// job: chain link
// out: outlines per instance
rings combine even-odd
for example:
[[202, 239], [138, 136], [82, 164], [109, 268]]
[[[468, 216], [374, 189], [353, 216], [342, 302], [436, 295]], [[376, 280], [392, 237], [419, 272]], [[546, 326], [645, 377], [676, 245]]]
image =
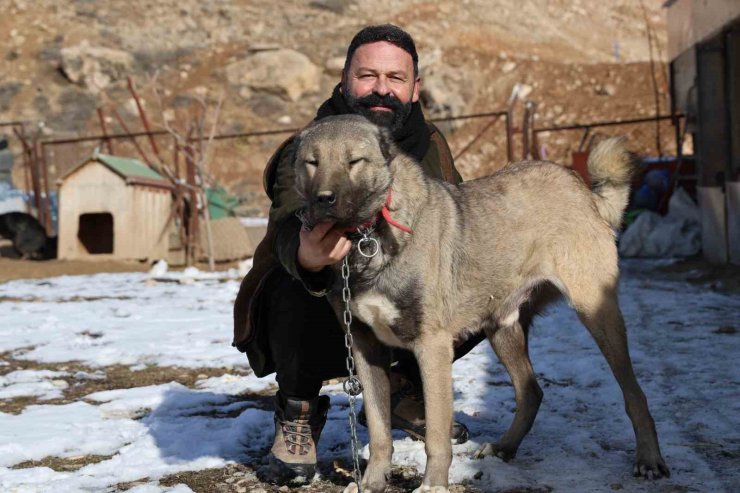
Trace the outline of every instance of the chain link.
[[355, 364], [352, 352], [353, 340], [351, 331], [352, 315], [350, 307], [351, 295], [349, 284], [350, 269], [349, 269], [348, 255], [344, 257], [341, 270], [343, 281], [342, 298], [344, 302], [344, 311], [343, 316], [345, 327], [345, 345], [347, 349], [346, 365], [348, 372], [348, 377], [344, 384], [344, 391], [348, 394], [349, 408], [349, 416], [351, 435], [352, 454], [354, 470], [354, 478], [358, 489], [358, 493], [362, 493], [361, 476], [359, 457], [359, 442], [357, 436], [357, 416], [355, 406], [355, 399], [363, 391], [362, 386], [359, 380], [355, 374]]

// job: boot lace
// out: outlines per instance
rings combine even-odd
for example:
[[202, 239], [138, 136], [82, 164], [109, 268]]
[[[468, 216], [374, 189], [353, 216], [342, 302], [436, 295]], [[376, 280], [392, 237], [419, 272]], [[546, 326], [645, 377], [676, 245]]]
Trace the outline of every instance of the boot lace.
[[281, 427], [284, 441], [289, 452], [294, 454], [305, 455], [309, 453], [312, 445], [312, 435], [310, 425], [304, 420], [286, 421], [281, 422]]

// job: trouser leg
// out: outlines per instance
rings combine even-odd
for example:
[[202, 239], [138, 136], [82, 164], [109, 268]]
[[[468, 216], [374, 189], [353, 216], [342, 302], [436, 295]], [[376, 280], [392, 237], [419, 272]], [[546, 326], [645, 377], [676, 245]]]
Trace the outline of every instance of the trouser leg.
[[276, 370], [276, 378], [281, 394], [288, 398], [302, 400], [309, 400], [318, 396], [323, 381], [346, 375], [346, 350], [344, 344], [344, 334], [332, 309], [325, 298], [318, 298], [309, 294], [300, 282], [294, 279], [281, 269], [277, 269], [264, 288], [268, 289], [270, 306], [268, 312], [267, 328], [270, 351]]

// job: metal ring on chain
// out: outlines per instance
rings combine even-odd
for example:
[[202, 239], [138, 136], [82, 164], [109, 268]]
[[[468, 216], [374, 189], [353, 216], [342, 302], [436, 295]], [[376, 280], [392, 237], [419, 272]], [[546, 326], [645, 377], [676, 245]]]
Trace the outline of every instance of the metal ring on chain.
[[362, 385], [358, 378], [353, 376], [345, 380], [343, 384], [344, 391], [349, 395], [354, 396], [358, 396], [362, 393], [363, 389]]
[[[357, 248], [360, 254], [367, 258], [371, 258], [377, 255], [379, 251], [380, 247], [378, 240], [374, 238], [370, 237], [363, 237], [358, 241]], [[367, 243], [371, 243], [371, 253], [366, 253], [363, 249], [363, 244]]]

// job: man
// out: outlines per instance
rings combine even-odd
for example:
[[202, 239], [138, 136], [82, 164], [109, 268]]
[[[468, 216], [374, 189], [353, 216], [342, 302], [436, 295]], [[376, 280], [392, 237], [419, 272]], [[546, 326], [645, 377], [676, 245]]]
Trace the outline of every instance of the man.
[[[254, 266], [242, 282], [234, 310], [235, 331], [234, 346], [247, 353], [253, 371], [259, 377], [275, 372], [279, 388], [275, 401], [275, 436], [270, 459], [271, 469], [278, 480], [313, 477], [316, 465], [316, 446], [329, 408], [329, 397], [319, 395], [323, 381], [347, 375], [343, 329], [322, 293], [330, 283], [331, 270], [327, 266], [340, 262], [353, 245], [346, 232], [330, 223], [317, 224], [311, 231], [302, 229], [296, 213], [300, 207], [294, 190], [293, 153], [296, 143], [293, 136], [284, 143], [272, 157], [265, 171], [264, 184], [272, 203], [266, 237], [255, 251]], [[412, 37], [395, 25], [369, 26], [356, 34], [349, 46], [340, 84], [318, 110], [316, 120], [339, 114], [355, 113], [363, 115], [375, 123], [389, 128], [398, 146], [416, 159], [430, 176], [456, 183], [463, 181], [454, 166], [448, 145], [436, 127], [425, 121], [419, 101], [420, 79], [418, 72], [418, 58]], [[410, 353], [397, 351], [392, 374], [392, 425], [420, 438], [424, 438], [424, 412], [420, 378], [414, 357]], [[457, 422], [451, 437], [461, 443], [467, 440], [467, 429]], [[479, 338], [456, 351], [458, 357], [479, 342]]]

